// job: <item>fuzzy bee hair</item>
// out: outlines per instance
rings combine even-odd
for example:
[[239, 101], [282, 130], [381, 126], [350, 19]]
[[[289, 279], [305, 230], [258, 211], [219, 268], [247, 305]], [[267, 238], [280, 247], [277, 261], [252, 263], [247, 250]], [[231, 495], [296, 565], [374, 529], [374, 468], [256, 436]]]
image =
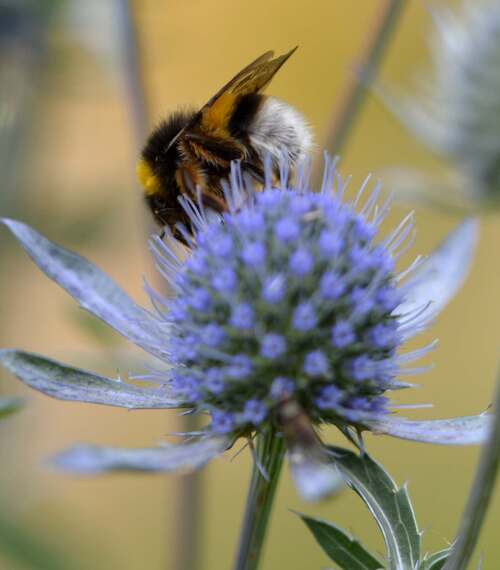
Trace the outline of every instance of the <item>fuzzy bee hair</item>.
[[175, 237], [184, 241], [177, 227], [180, 222], [191, 232], [190, 222], [179, 202], [179, 197], [200, 195], [204, 205], [218, 212], [223, 212], [226, 208], [222, 186], [223, 180], [229, 177], [231, 161], [239, 161], [243, 172], [250, 175], [258, 184], [264, 181], [264, 159], [270, 155], [274, 168], [277, 173], [280, 159], [284, 157], [292, 167], [305, 158], [312, 146], [311, 130], [300, 113], [284, 102], [261, 93], [288, 58], [296, 49], [273, 59], [273, 52], [267, 52], [248, 65], [220, 90], [198, 111], [181, 111], [173, 114], [153, 131], [144, 147], [138, 166], [138, 176], [144, 188], [146, 201], [159, 225], [169, 227]]
[[250, 143], [258, 152], [262, 160], [269, 154], [273, 158], [273, 162], [278, 165], [280, 158], [284, 155], [288, 162], [294, 164], [303, 161], [312, 149], [313, 143], [311, 129], [301, 114], [287, 103], [272, 97], [266, 97], [249, 125], [248, 132]]

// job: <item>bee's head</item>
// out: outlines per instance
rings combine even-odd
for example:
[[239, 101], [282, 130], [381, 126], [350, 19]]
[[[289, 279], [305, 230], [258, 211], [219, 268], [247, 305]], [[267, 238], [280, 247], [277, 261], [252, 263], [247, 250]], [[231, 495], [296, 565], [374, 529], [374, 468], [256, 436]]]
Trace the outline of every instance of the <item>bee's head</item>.
[[181, 158], [177, 145], [171, 144], [174, 139], [193, 117], [195, 112], [189, 111], [180, 111], [173, 114], [165, 121], [161, 122], [148, 139], [142, 151], [140, 160], [137, 165], [137, 176], [144, 190], [145, 197], [153, 212], [157, 221], [161, 222], [159, 215], [162, 209], [170, 207], [178, 207], [177, 198], [179, 190], [175, 177], [176, 169]]

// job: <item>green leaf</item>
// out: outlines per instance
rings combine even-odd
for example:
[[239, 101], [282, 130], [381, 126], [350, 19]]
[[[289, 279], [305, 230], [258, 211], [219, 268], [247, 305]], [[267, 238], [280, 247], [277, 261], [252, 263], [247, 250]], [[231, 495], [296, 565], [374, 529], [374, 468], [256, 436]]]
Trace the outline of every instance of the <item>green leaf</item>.
[[384, 568], [384, 565], [371, 554], [355, 539], [343, 530], [329, 522], [298, 513], [326, 554], [343, 570], [379, 570]]
[[80, 568], [74, 560], [69, 560], [66, 554], [40, 534], [35, 532], [33, 528], [21, 524], [4, 513], [0, 512], [0, 551], [13, 562], [21, 564], [25, 567], [35, 570], [66, 570], [69, 568]]
[[24, 402], [22, 398], [14, 397], [8, 397], [6, 398], [0, 398], [0, 419], [1, 419], [18, 411], [22, 406]]
[[441, 570], [444, 566], [448, 557], [451, 552], [451, 547], [437, 552], [431, 555], [425, 557], [423, 561], [423, 570]]
[[335, 462], [353, 489], [359, 494], [370, 510], [381, 530], [387, 547], [389, 567], [392, 570], [408, 570], [416, 568], [420, 560], [420, 551], [421, 535], [418, 529], [413, 508], [406, 487], [399, 488], [386, 471], [366, 453], [359, 455], [342, 448], [330, 447]]
[[166, 388], [162, 387], [140, 388], [124, 382], [96, 375], [90, 372], [68, 366], [58, 362], [33, 353], [13, 350], [0, 350], [0, 364], [15, 375], [27, 385], [49, 396], [59, 399], [93, 403], [133, 409], [162, 409], [182, 407], [183, 403], [171, 396]]
[[187, 472], [201, 468], [209, 461], [226, 450], [230, 441], [223, 437], [208, 437], [195, 442], [151, 448], [134, 449], [106, 447], [83, 444], [74, 446], [54, 457], [53, 462], [56, 467], [69, 472], [92, 475], [101, 473], [121, 471], [130, 472], [165, 472], [180, 471]]

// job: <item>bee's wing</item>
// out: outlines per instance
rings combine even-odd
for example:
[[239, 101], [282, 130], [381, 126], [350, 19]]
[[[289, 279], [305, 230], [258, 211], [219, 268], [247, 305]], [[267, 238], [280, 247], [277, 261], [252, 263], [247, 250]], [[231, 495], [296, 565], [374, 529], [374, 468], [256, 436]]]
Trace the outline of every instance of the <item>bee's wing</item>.
[[297, 46], [285, 54], [272, 59], [273, 51], [264, 54], [241, 71], [218, 92], [200, 111], [200, 129], [207, 132], [225, 132], [237, 103], [245, 95], [257, 93], [266, 87], [281, 67], [294, 52]]
[[[269, 66], [274, 60], [271, 59], [274, 53], [271, 49], [260, 56], [244, 68], [238, 73], [215, 94], [201, 109], [201, 111], [209, 107], [213, 106], [223, 93], [230, 91], [234, 91], [242, 84], [248, 83], [248, 79], [258, 70]], [[295, 50], [291, 51], [288, 56]]]
[[201, 110], [201, 113], [208, 108], [216, 107], [224, 94], [230, 93], [236, 96], [241, 96], [251, 93], [255, 93], [265, 88], [280, 68], [296, 50], [297, 46], [285, 54], [272, 59], [274, 52], [270, 51], [266, 52], [247, 66], [236, 75], [213, 96]]
[[193, 118], [177, 135], [170, 143], [169, 147], [176, 143], [186, 134], [194, 131], [211, 132], [225, 130], [231, 117], [231, 113], [237, 100], [242, 96], [252, 93], [256, 93], [264, 89], [288, 58], [296, 51], [296, 47], [286, 53], [273, 59], [274, 51], [268, 51], [259, 57], [243, 69], [218, 91], [196, 114]]

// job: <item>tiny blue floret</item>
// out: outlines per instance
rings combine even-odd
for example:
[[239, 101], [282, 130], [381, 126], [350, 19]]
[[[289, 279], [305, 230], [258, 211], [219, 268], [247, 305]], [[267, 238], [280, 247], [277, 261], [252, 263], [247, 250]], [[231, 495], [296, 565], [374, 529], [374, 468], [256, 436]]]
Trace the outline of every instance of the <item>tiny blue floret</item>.
[[269, 359], [273, 359], [278, 358], [284, 355], [287, 348], [287, 344], [285, 338], [281, 335], [274, 333], [268, 333], [262, 338], [261, 343], [260, 354], [264, 357]]

